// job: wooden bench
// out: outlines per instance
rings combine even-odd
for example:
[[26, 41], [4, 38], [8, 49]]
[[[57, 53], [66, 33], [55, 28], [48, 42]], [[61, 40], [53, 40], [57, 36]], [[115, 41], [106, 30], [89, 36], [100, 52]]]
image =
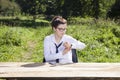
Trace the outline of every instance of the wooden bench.
[[58, 79], [67, 80], [120, 80], [120, 63], [77, 63], [61, 65], [60, 64], [52, 65], [51, 65], [47, 63], [42, 63], [26, 62], [0, 62], [0, 78], [3, 79], [21, 80], [60, 80]]

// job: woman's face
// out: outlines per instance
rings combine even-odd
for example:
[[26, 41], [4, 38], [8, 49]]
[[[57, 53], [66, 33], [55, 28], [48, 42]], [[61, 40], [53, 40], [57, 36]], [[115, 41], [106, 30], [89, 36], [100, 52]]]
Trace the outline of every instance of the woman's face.
[[62, 37], [65, 33], [67, 28], [67, 24], [61, 24], [56, 27], [58, 28], [53, 28], [55, 32], [56, 35], [60, 37]]

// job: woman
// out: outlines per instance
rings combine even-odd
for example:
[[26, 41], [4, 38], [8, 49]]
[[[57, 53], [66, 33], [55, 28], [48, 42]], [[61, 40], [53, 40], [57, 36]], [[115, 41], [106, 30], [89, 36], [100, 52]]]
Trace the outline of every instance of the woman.
[[44, 53], [45, 61], [51, 64], [61, 63], [59, 64], [73, 63], [72, 60], [72, 53], [71, 49], [80, 49], [80, 50], [84, 48], [85, 48], [86, 45], [83, 43], [79, 41], [78, 41], [72, 37], [68, 35], [65, 34], [67, 27], [67, 21], [63, 18], [60, 16], [55, 16], [52, 20], [51, 25], [54, 32], [54, 33], [50, 35], [45, 37], [44, 42]]

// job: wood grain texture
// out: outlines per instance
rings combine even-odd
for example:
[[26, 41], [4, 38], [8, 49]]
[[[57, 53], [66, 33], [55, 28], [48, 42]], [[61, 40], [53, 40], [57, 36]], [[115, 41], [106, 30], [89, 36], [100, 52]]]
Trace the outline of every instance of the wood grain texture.
[[120, 63], [77, 63], [61, 65], [62, 64], [51, 65], [47, 63], [43, 64], [43, 63], [25, 62], [0, 62], [0, 76], [1, 78], [5, 78], [9, 77], [7, 78], [20, 77], [42, 77], [40, 78], [45, 77], [67, 77], [65, 78], [70, 77], [77, 77], [75, 78], [82, 77], [80, 78], [84, 77], [88, 78], [91, 77], [95, 77], [99, 78], [100, 77], [119, 78], [120, 76]]

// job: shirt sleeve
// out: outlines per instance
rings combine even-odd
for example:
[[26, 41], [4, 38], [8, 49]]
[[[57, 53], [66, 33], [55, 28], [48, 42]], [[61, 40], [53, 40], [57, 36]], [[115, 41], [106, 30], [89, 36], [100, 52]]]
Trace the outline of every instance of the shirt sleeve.
[[70, 42], [72, 45], [72, 49], [77, 49], [81, 50], [85, 48], [86, 47], [85, 43], [79, 41], [70, 36], [69, 35]]
[[51, 47], [54, 45], [50, 45], [50, 37], [46, 37], [44, 40], [44, 56], [47, 62], [48, 61], [59, 59], [63, 57], [62, 52], [60, 52], [56, 54], [57, 53], [52, 53], [51, 51]]

